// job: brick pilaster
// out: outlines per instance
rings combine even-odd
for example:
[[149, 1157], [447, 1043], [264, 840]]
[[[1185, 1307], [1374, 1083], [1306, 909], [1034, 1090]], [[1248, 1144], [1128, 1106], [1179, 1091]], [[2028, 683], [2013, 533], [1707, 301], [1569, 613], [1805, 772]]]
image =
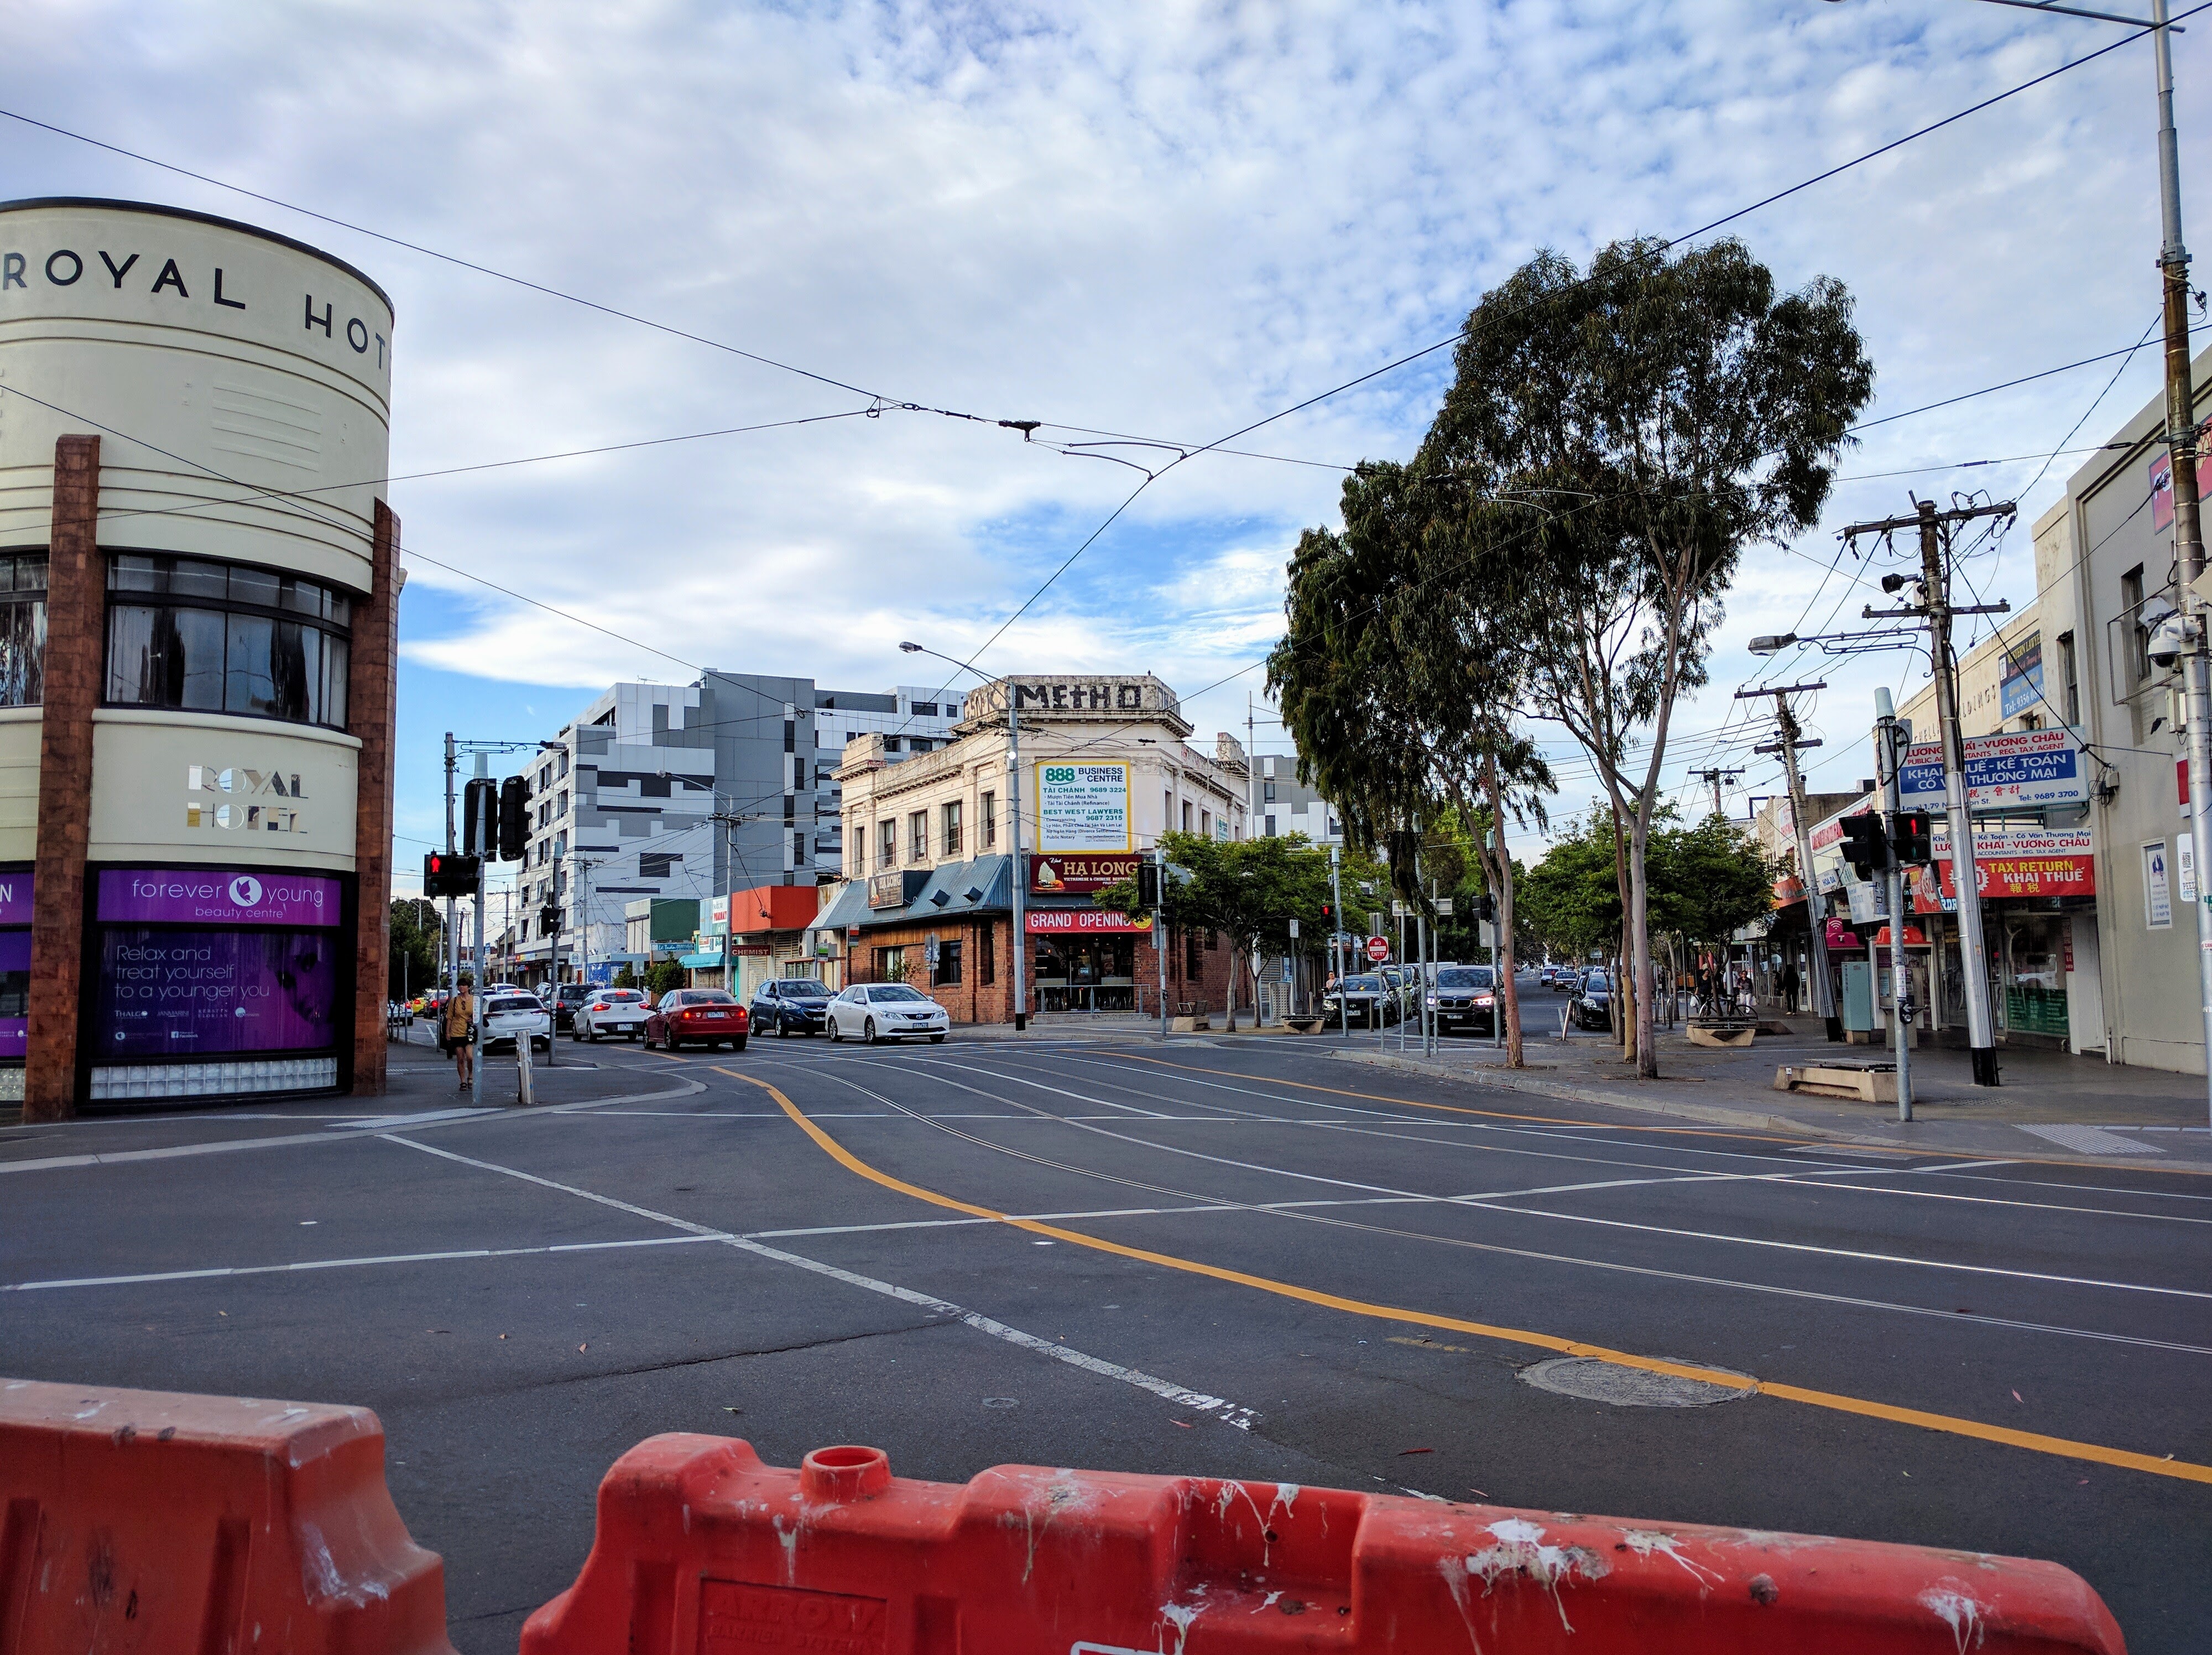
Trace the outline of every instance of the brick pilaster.
[[98, 703], [104, 666], [105, 569], [97, 545], [100, 439], [95, 435], [70, 435], [57, 441], [52, 487], [31, 970], [24, 1112], [26, 1121], [59, 1120], [76, 1114], [86, 873], [93, 771], [93, 711]]
[[394, 787], [392, 756], [396, 737], [396, 683], [398, 594], [396, 576], [399, 521], [380, 498], [374, 505], [372, 591], [354, 610], [349, 687], [349, 732], [362, 742], [358, 756], [356, 854], [358, 907], [352, 1076], [353, 1096], [380, 1096], [386, 1089], [386, 1047], [383, 1022], [387, 990]]

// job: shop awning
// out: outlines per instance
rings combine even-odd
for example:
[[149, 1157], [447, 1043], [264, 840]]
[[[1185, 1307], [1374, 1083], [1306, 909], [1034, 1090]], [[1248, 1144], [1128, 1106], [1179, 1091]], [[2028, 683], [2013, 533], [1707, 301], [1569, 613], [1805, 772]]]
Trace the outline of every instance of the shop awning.
[[682, 957], [677, 961], [681, 967], [689, 970], [720, 969], [726, 964], [724, 956], [720, 952], [689, 954]]

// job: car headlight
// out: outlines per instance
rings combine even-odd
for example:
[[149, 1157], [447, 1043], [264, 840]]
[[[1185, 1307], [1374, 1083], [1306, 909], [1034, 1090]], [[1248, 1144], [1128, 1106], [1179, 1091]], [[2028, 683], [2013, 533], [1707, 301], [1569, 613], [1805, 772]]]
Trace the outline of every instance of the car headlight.
[[1494, 995], [1485, 995], [1476, 998], [1474, 1003], [1478, 1006], [1484, 1007], [1492, 1007], [1494, 1003]]

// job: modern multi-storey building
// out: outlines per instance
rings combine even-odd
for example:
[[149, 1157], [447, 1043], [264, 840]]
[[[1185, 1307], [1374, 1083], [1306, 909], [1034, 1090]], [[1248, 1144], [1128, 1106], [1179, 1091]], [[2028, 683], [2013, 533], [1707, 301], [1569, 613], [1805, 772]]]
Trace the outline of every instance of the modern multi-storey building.
[[1297, 759], [1293, 756], [1258, 755], [1254, 758], [1255, 796], [1251, 811], [1259, 830], [1255, 837], [1272, 837], [1300, 833], [1316, 844], [1340, 844], [1343, 841], [1341, 823], [1333, 807], [1317, 791], [1297, 778]]
[[[960, 713], [959, 698], [939, 700], [927, 686], [898, 686], [889, 694], [819, 690], [812, 679], [708, 671], [692, 685], [617, 684], [599, 696], [529, 763], [532, 831], [511, 944], [524, 976], [538, 981], [550, 972], [556, 946], [563, 975], [583, 964], [610, 965], [629, 956], [626, 910], [638, 900], [685, 897], [706, 905], [718, 896], [763, 885], [811, 885], [836, 877], [842, 863], [841, 794], [833, 773], [847, 742], [872, 734], [899, 758], [941, 747]], [[560, 922], [550, 934], [541, 917], [550, 909]]]

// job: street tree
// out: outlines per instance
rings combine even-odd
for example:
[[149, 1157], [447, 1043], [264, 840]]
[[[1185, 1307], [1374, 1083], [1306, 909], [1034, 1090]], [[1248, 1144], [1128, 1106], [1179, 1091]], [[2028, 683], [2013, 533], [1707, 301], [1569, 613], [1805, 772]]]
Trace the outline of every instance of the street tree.
[[1456, 349], [1456, 375], [1416, 465], [1457, 501], [1451, 533], [1427, 536], [1430, 555], [1452, 557], [1472, 588], [1511, 605], [1494, 625], [1521, 644], [1537, 710], [1562, 723], [1589, 757], [1624, 834], [1625, 934], [1635, 1000], [1633, 1043], [1639, 1074], [1655, 1075], [1648, 849], [1674, 708], [1682, 691], [1701, 686], [1725, 593], [1746, 545], [1784, 542], [1815, 522], [1873, 379], [1844, 286], [1826, 277], [1778, 295], [1771, 273], [1733, 239], [1676, 254], [1664, 242], [1636, 239], [1604, 247], [1584, 271], [1555, 252], [1540, 253], [1476, 305]]
[[441, 971], [441, 950], [443, 926], [436, 904], [410, 899], [394, 899], [390, 905], [387, 998], [400, 1001], [438, 986]]
[[[1329, 900], [1330, 881], [1328, 854], [1301, 834], [1224, 841], [1194, 834], [1169, 832], [1159, 840], [1170, 869], [1163, 893], [1163, 917], [1173, 930], [1219, 931], [1231, 940], [1232, 991], [1227, 1010], [1230, 1031], [1236, 1030], [1235, 985], [1240, 964], [1252, 970], [1266, 952], [1293, 952], [1290, 922], [1300, 921], [1301, 938], [1316, 929]], [[1131, 878], [1096, 893], [1097, 906], [1133, 916], [1140, 912], [1136, 880]]]
[[1499, 910], [1500, 971], [1510, 1065], [1522, 1065], [1523, 1051], [1513, 970], [1513, 867], [1499, 823], [1544, 822], [1542, 799], [1553, 786], [1547, 767], [1520, 726], [1527, 654], [1497, 628], [1513, 609], [1467, 579], [1424, 580], [1425, 545], [1437, 526], [1441, 495], [1424, 469], [1384, 462], [1361, 465], [1342, 486], [1342, 530], [1308, 529], [1289, 562], [1285, 634], [1268, 656], [1268, 682], [1298, 750], [1300, 775], [1334, 804], [1351, 843], [1388, 858], [1394, 890], [1436, 920], [1421, 850], [1435, 838], [1428, 825], [1451, 810], [1461, 823], [1485, 822], [1469, 843]]

